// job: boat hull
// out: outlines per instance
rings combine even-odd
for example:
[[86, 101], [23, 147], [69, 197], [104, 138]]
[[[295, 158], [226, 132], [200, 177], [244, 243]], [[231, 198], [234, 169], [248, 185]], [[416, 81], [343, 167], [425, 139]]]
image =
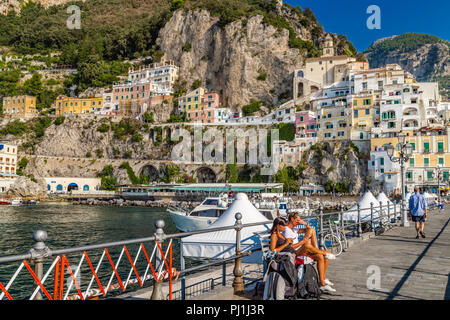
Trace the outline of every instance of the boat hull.
[[173, 221], [178, 229], [183, 232], [189, 232], [204, 229], [208, 227], [218, 219], [214, 217], [195, 217], [187, 216], [184, 214], [168, 210]]

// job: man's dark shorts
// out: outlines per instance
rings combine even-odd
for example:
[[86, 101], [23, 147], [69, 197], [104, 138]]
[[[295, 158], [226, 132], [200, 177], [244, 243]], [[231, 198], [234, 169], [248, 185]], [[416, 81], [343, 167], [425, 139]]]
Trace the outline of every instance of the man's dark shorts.
[[424, 215], [422, 216], [410, 216], [412, 217], [412, 221], [415, 222], [425, 222], [425, 217]]

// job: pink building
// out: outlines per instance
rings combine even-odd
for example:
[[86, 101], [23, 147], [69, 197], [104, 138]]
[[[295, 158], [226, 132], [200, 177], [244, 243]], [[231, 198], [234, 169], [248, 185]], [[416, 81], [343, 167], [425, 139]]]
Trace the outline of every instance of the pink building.
[[212, 92], [214, 93], [206, 93], [204, 94], [202, 99], [202, 103], [205, 109], [218, 108], [220, 104], [220, 97], [218, 93]]
[[316, 137], [317, 135], [317, 121], [316, 114], [312, 111], [301, 111], [296, 113], [296, 135], [302, 137]]
[[124, 116], [134, 116], [138, 111], [136, 106], [139, 106], [146, 101], [147, 101], [150, 96], [150, 82], [143, 82], [139, 83], [135, 82], [126, 82], [113, 86], [112, 104], [119, 105], [120, 110], [120, 114]]
[[212, 93], [205, 93], [202, 98], [199, 108], [191, 111], [186, 111], [186, 117], [187, 121], [191, 122], [202, 123], [214, 123], [215, 119], [215, 114], [216, 114], [215, 110], [220, 106], [220, 95], [214, 92]]

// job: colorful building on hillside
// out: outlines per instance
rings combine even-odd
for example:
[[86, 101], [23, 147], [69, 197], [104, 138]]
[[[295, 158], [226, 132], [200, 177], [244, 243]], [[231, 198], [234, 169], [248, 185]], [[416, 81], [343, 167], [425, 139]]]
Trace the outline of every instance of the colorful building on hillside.
[[16, 172], [17, 164], [17, 146], [15, 145], [0, 143], [0, 192], [5, 192], [9, 189], [10, 185], [14, 183], [15, 180], [18, 176]]
[[310, 111], [303, 111], [297, 112], [295, 113], [296, 121], [296, 136], [303, 138], [304, 137], [317, 137], [317, 120], [316, 113], [312, 111], [308, 110]]
[[344, 140], [350, 139], [349, 127], [348, 120], [351, 117], [349, 113], [351, 109], [344, 106], [336, 106], [332, 107], [324, 107], [319, 110], [320, 114], [318, 114], [317, 119], [318, 140], [321, 141]]
[[179, 68], [174, 61], [167, 60], [159, 63], [154, 63], [150, 65], [146, 66], [142, 66], [138, 68], [130, 68], [128, 74], [128, 81], [134, 83], [148, 83], [150, 86], [150, 96], [167, 95], [173, 94], [175, 81], [178, 79], [179, 73]]
[[[445, 186], [449, 184], [450, 163], [450, 142], [449, 127], [437, 127], [435, 128], [423, 128], [415, 130], [405, 130], [402, 132], [406, 134], [406, 141], [410, 143], [413, 147], [413, 154], [408, 160], [405, 167], [405, 182], [407, 191], [411, 193], [415, 185], [422, 187], [426, 191], [437, 193], [437, 174], [436, 167], [441, 166], [442, 175], [440, 182], [441, 187]], [[398, 133], [392, 132], [374, 134], [371, 140], [371, 151], [369, 163], [369, 174], [373, 177], [377, 177], [378, 180], [382, 181], [387, 179], [385, 175], [398, 175], [395, 180], [399, 182], [394, 190], [400, 193], [400, 170], [391, 164], [389, 159], [385, 150], [386, 145], [391, 144], [396, 147], [398, 143]], [[398, 156], [398, 151], [396, 151], [394, 156]]]
[[220, 104], [220, 97], [218, 93], [212, 92], [207, 92], [204, 88], [200, 87], [183, 96], [178, 99], [178, 114], [186, 114], [186, 119], [188, 122], [201, 123], [223, 123], [233, 118], [231, 110], [224, 108], [219, 108]]
[[68, 97], [63, 95], [59, 95], [54, 103], [55, 109], [55, 114], [58, 115], [63, 115], [63, 116], [79, 114], [92, 114], [99, 109], [103, 108], [103, 98], [93, 97]]
[[38, 113], [36, 105], [36, 97], [31, 96], [27, 95], [22, 95], [18, 96], [4, 97], [3, 100], [3, 112], [6, 117], [15, 118], [28, 118], [36, 116]]
[[359, 95], [352, 95], [352, 101], [350, 105], [352, 109], [350, 113], [349, 125], [350, 133], [350, 139], [360, 141], [369, 141], [372, 127], [373, 119], [373, 111], [372, 105], [374, 101], [374, 96], [370, 94], [363, 94]]

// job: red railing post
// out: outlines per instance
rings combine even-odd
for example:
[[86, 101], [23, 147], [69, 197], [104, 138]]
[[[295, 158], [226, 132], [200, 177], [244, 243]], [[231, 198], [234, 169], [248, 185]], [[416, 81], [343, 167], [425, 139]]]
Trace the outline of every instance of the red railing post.
[[53, 298], [54, 300], [58, 300], [58, 294], [59, 276], [59, 272], [60, 260], [58, 260], [55, 266], [54, 277], [54, 285]]

